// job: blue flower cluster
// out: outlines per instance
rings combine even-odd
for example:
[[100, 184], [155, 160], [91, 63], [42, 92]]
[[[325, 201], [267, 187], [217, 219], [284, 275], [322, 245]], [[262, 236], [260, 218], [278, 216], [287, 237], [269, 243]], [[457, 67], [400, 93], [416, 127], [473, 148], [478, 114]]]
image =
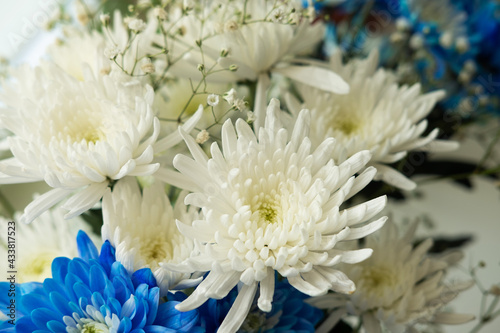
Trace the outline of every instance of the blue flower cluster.
[[[80, 257], [72, 259], [61, 257], [54, 259], [52, 266], [52, 278], [48, 278], [43, 283], [33, 282], [15, 285], [16, 297], [15, 326], [9, 318], [0, 323], [0, 332], [32, 332], [36, 333], [65, 332], [73, 333], [84, 332], [147, 333], [173, 332], [188, 333], [216, 332], [227, 314], [237, 295], [237, 289], [232, 290], [227, 297], [221, 300], [211, 299], [198, 309], [186, 312], [176, 311], [175, 306], [187, 297], [183, 292], [168, 295], [168, 302], [160, 299], [160, 291], [150, 269], [142, 269], [135, 272], [130, 276], [120, 262], [116, 261], [115, 250], [107, 240], [102, 246], [100, 253], [87, 235], [81, 230], [76, 238]], [[315, 326], [323, 317], [322, 311], [307, 304], [304, 300], [308, 297], [289, 285], [286, 281], [277, 282], [272, 311], [268, 313], [261, 312], [255, 304], [239, 332], [257, 332], [280, 333], [288, 332], [311, 333], [315, 331]], [[8, 297], [9, 282], [0, 282], [0, 305], [3, 311], [9, 307], [12, 298]]]
[[492, 0], [446, 0], [442, 1], [380, 0], [368, 1], [354, 0], [341, 2], [331, 1], [316, 1], [316, 9], [322, 11], [327, 24], [324, 51], [328, 57], [334, 50], [340, 50], [348, 58], [358, 55], [364, 55], [375, 46], [381, 53], [381, 65], [397, 70], [403, 83], [411, 83], [420, 82], [426, 91], [446, 89], [448, 98], [440, 105], [446, 110], [465, 118], [475, 117], [486, 112], [500, 114], [500, 3]]
[[[18, 291], [15, 328], [7, 320], [0, 325], [1, 332], [34, 332], [38, 333], [65, 332], [73, 333], [82, 332], [151, 333], [168, 332], [201, 332], [205, 331], [196, 325], [199, 320], [198, 311], [180, 312], [175, 309], [176, 301], [161, 302], [159, 295], [159, 290], [150, 269], [142, 269], [130, 276], [120, 262], [116, 262], [114, 249], [108, 241], [104, 243], [99, 254], [97, 249], [85, 232], [80, 231], [77, 240], [80, 257], [72, 259], [61, 257], [55, 259], [52, 264], [52, 278], [46, 279], [43, 283], [27, 283], [16, 286]], [[7, 293], [2, 291], [0, 298], [2, 309], [11, 301], [7, 297]], [[0, 286], [1, 291], [9, 288], [10, 284], [4, 281]]]

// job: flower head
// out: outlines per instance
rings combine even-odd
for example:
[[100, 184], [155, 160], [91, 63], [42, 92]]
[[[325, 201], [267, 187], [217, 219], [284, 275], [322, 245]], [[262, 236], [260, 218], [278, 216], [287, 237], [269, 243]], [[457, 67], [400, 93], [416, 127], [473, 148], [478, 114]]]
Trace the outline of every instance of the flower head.
[[183, 202], [184, 195], [180, 196], [174, 209], [164, 191], [163, 186], [159, 183], [143, 189], [142, 194], [135, 180], [126, 180], [117, 184], [111, 192], [106, 193], [103, 199], [103, 214], [104, 224], [102, 228], [102, 238], [109, 241], [116, 250], [116, 257], [130, 274], [144, 267], [151, 269], [163, 296], [166, 295], [167, 291], [174, 288], [183, 289], [191, 287], [200, 281], [188, 280], [191, 274], [176, 273], [161, 266], [166, 263], [176, 264], [181, 262], [195, 253], [193, 241], [179, 233], [176, 224], [176, 219], [188, 223], [199, 218], [197, 212], [193, 209], [187, 210]]
[[[18, 308], [21, 315], [16, 321], [16, 332], [66, 332], [70, 333], [87, 332], [150, 332], [160, 329], [164, 331], [169, 329], [179, 332], [191, 332], [199, 314], [195, 311], [180, 313], [174, 307], [178, 302], [160, 302], [159, 291], [149, 269], [141, 270], [130, 276], [121, 264], [115, 260], [114, 250], [108, 242], [104, 242], [99, 255], [97, 249], [84, 232], [80, 232], [77, 239], [81, 258], [70, 259], [63, 257], [56, 258], [52, 264], [52, 277], [45, 280], [43, 284], [38, 283], [21, 285], [22, 294], [19, 300]], [[0, 285], [2, 292], [0, 303], [4, 302], [8, 293], [3, 289], [9, 287], [3, 281]]]
[[0, 111], [1, 123], [15, 135], [8, 138], [14, 158], [2, 161], [0, 169], [3, 174], [0, 183], [33, 182], [43, 180], [53, 189], [34, 200], [26, 209], [20, 221], [29, 222], [41, 213], [66, 197], [74, 195], [62, 206], [70, 211], [65, 218], [77, 215], [90, 208], [100, 199], [111, 182], [127, 176], [142, 176], [154, 173], [159, 165], [153, 162], [154, 152], [153, 148], [159, 133], [159, 122], [152, 112], [154, 93], [151, 87], [133, 81], [119, 82], [108, 76], [94, 78], [90, 72], [84, 82], [78, 81], [57, 67], [49, 64], [33, 69], [24, 66], [16, 74], [17, 83], [12, 87], [8, 87], [1, 97], [8, 108]]
[[413, 189], [416, 185], [400, 173], [386, 165], [401, 160], [409, 150], [423, 150], [427, 151], [453, 149], [457, 143], [437, 140], [438, 129], [433, 130], [426, 136], [422, 136], [427, 127], [427, 122], [424, 118], [444, 95], [443, 90], [422, 94], [420, 84], [409, 87], [397, 85], [395, 74], [383, 69], [377, 69], [379, 55], [374, 51], [367, 59], [361, 60], [356, 59], [342, 66], [340, 52], [333, 55], [330, 66], [350, 85], [350, 93], [343, 95], [333, 94], [300, 84], [299, 91], [304, 103], [288, 94], [288, 106], [295, 117], [302, 108], [311, 109], [311, 139], [314, 146], [318, 146], [326, 137], [333, 137], [339, 142], [331, 156], [336, 162], [340, 163], [361, 150], [368, 150], [373, 154], [369, 165], [375, 166], [378, 172], [376, 178], [403, 189]]
[[325, 321], [331, 326], [319, 328], [321, 332], [326, 332], [346, 313], [362, 317], [366, 329], [370, 331], [378, 331], [380, 327], [386, 327], [392, 332], [402, 332], [406, 329], [417, 324], [442, 323], [460, 324], [472, 320], [475, 316], [443, 312], [442, 308], [464, 290], [472, 286], [470, 282], [447, 285], [443, 282], [444, 274], [450, 265], [461, 259], [462, 255], [456, 252], [447, 255], [441, 258], [428, 257], [427, 252], [432, 245], [432, 240], [428, 239], [414, 247], [412, 243], [417, 224], [413, 224], [403, 236], [399, 236], [397, 226], [389, 221], [380, 233], [368, 236], [364, 245], [373, 249], [373, 256], [356, 266], [345, 266], [344, 270], [356, 284], [357, 290], [351, 295], [332, 294], [310, 299], [309, 303], [323, 309], [330, 309], [330, 320]]
[[273, 99], [268, 108], [265, 127], [256, 136], [244, 120], [238, 119], [235, 128], [229, 120], [222, 127], [222, 152], [215, 143], [211, 148], [212, 159], [208, 158], [191, 136], [183, 136], [195, 160], [177, 154], [173, 164], [183, 175], [176, 178], [179, 185], [194, 192], [186, 197], [185, 202], [201, 208], [204, 216], [190, 225], [180, 223], [179, 227], [182, 233], [199, 243], [201, 254], [188, 260], [183, 270], [210, 271], [206, 278], [178, 308], [184, 310], [196, 308], [211, 298], [224, 298], [235, 285], [242, 283], [237, 298], [219, 332], [227, 332], [239, 328], [248, 312], [260, 283], [258, 307], [265, 312], [271, 311], [276, 271], [287, 279], [293, 287], [310, 296], [325, 294], [329, 289], [348, 293], [354, 291], [354, 285], [345, 274], [332, 267], [339, 262], [355, 263], [364, 260], [372, 251], [367, 249], [346, 253], [335, 248], [336, 242], [358, 238], [377, 230], [384, 222], [384, 218], [360, 228], [351, 226], [367, 221], [385, 206], [385, 197], [381, 197], [346, 210], [340, 210], [339, 205], [366, 185], [376, 172], [371, 167], [357, 177], [352, 176], [364, 166], [371, 156], [367, 151], [360, 152], [337, 167], [329, 156], [334, 147], [334, 139], [326, 139], [316, 150], [311, 150], [311, 144], [307, 136], [309, 117], [307, 110], [302, 112], [291, 135], [283, 128], [278, 118], [279, 102]]
[[[77, 247], [74, 240], [79, 230], [83, 230], [89, 234], [93, 241], [97, 243], [97, 237], [91, 233], [90, 227], [84, 220], [79, 217], [75, 217], [69, 221], [63, 221], [63, 211], [60, 209], [53, 209], [42, 214], [36, 219], [36, 223], [28, 225], [20, 224], [16, 224], [16, 245], [23, 250], [17, 253], [16, 261], [17, 269], [17, 282], [21, 283], [28, 282], [43, 282], [44, 279], [51, 276], [51, 264], [54, 259], [59, 256], [74, 257], [78, 255]], [[0, 239], [0, 255], [7, 259], [8, 248], [7, 237]], [[0, 223], [4, 229], [8, 227], [8, 221], [4, 218], [0, 216]], [[14, 221], [18, 221], [21, 214], [14, 214]], [[4, 262], [6, 268], [7, 262]]]

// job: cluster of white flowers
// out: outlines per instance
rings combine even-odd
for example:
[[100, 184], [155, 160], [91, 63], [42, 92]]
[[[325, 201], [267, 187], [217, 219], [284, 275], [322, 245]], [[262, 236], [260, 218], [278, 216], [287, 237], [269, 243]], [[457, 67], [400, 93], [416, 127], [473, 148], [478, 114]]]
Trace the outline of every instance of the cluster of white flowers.
[[[38, 241], [32, 241], [33, 255], [25, 261], [24, 280], [39, 280], [56, 255], [74, 256], [74, 251], [57, 245], [73, 238], [60, 233], [77, 225], [75, 221], [47, 224], [47, 211], [61, 201], [69, 219], [94, 208], [103, 210], [102, 241], [109, 241], [116, 251], [116, 257], [130, 274], [142, 268], [150, 268], [164, 297], [171, 290], [195, 289], [176, 309], [183, 311], [195, 309], [210, 299], [223, 299], [237, 285], [238, 295], [218, 332], [237, 332], [257, 297], [257, 307], [264, 312], [272, 311], [276, 275], [286, 279], [292, 287], [311, 297], [310, 303], [329, 310], [328, 329], [344, 314], [359, 316], [368, 327], [378, 321], [396, 331], [419, 322], [439, 322], [441, 307], [451, 299], [449, 290], [442, 290], [441, 275], [451, 261], [424, 258], [428, 242], [411, 251], [411, 232], [401, 240], [395, 238], [392, 223], [381, 236], [381, 244], [370, 238], [359, 249], [356, 241], [380, 230], [387, 218], [378, 215], [386, 205], [386, 196], [368, 199], [359, 194], [374, 178], [410, 191], [416, 184], [388, 165], [401, 160], [410, 150], [451, 150], [456, 144], [437, 140], [438, 128], [423, 136], [428, 126], [425, 119], [444, 92], [422, 93], [419, 85], [402, 86], [391, 71], [377, 68], [377, 54], [342, 65], [340, 53], [327, 62], [308, 60], [322, 38], [324, 27], [300, 1], [237, 0], [212, 2], [165, 1], [163, 7], [142, 6], [145, 15], [101, 14], [102, 31], [72, 31], [49, 49], [50, 59], [35, 68], [21, 67], [13, 70], [1, 93], [0, 126], [12, 134], [5, 140], [13, 156], [0, 161], [0, 184], [44, 182], [53, 189], [35, 198], [17, 218], [38, 228], [49, 228], [57, 241], [27, 233], [25, 237], [42, 238], [45, 252], [36, 252]], [[457, 323], [470, 318], [457, 315]], [[282, 110], [276, 95], [288, 109]]]

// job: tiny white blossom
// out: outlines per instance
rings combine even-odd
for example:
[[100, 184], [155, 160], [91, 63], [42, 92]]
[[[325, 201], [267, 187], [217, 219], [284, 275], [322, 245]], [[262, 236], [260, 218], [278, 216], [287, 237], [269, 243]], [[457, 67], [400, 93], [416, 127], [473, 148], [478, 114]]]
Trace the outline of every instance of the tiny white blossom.
[[235, 99], [234, 102], [233, 106], [239, 111], [242, 112], [246, 110], [247, 108], [247, 103], [242, 99]]
[[213, 107], [217, 106], [219, 103], [219, 95], [215, 94], [211, 94], [207, 96], [207, 104]]
[[235, 100], [237, 96], [237, 93], [235, 89], [233, 88], [230, 89], [230, 90], [224, 93], [223, 97], [226, 102], [232, 106], [233, 105]]
[[199, 144], [202, 144], [209, 140], [210, 136], [210, 134], [204, 129], [198, 133], [196, 138], [196, 142]]
[[141, 32], [146, 29], [146, 24], [142, 19], [138, 19], [134, 18], [135, 19], [131, 19], [129, 23], [128, 21], [128, 25], [129, 29], [137, 33]]
[[121, 52], [121, 50], [115, 45], [107, 47], [104, 50], [104, 55], [108, 58], [112, 60], [116, 58]]

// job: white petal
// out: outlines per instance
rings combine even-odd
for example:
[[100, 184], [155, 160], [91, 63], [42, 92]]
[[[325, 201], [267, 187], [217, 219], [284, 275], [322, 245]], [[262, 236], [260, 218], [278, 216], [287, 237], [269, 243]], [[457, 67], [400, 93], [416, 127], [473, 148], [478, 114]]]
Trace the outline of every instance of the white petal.
[[232, 333], [237, 331], [240, 327], [244, 321], [249, 311], [257, 290], [257, 283], [254, 283], [250, 285], [245, 285], [239, 290], [238, 295], [235, 300], [231, 308], [223, 322], [219, 328], [217, 332], [220, 333]]
[[108, 186], [108, 182], [103, 182], [101, 183], [94, 183], [90, 185], [86, 188], [75, 194], [62, 206], [64, 209], [71, 210], [65, 215], [65, 219], [68, 219], [78, 215], [91, 208], [100, 200], [106, 191]]
[[34, 219], [47, 210], [69, 195], [73, 190], [57, 188], [58, 189], [53, 189], [45, 193], [34, 200], [25, 208], [24, 213], [19, 220], [23, 223], [31, 223]]
[[301, 83], [326, 91], [339, 94], [345, 94], [349, 93], [349, 86], [339, 75], [328, 69], [314, 66], [297, 66], [291, 65], [286, 67], [273, 69], [272, 71], [283, 75]]

